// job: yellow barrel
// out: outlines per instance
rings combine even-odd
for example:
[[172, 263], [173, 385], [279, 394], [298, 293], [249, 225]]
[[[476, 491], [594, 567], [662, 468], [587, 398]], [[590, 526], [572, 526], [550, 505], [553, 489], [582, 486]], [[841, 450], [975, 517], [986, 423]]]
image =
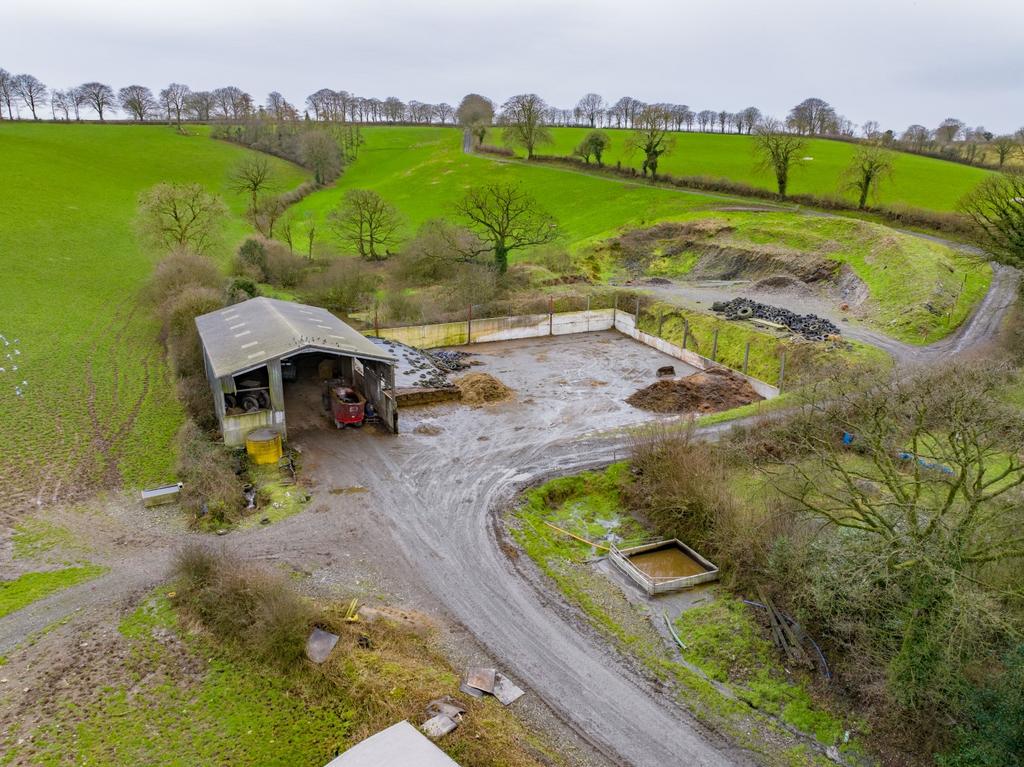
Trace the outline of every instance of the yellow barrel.
[[281, 434], [273, 429], [266, 428], [255, 430], [246, 436], [246, 450], [251, 460], [257, 465], [270, 464], [276, 464], [283, 454]]

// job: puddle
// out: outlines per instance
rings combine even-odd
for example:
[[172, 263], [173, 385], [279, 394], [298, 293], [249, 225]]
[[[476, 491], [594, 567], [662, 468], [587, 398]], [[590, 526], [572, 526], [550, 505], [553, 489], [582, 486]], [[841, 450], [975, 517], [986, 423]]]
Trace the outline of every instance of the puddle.
[[647, 575], [656, 578], [669, 578], [682, 577], [701, 574], [709, 571], [705, 567], [674, 545], [664, 548], [628, 556], [629, 561]]

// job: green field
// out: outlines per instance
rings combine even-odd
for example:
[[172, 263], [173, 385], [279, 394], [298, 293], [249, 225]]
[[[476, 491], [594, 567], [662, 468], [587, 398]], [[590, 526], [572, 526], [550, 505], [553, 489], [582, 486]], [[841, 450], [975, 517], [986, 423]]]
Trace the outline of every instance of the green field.
[[[674, 133], [675, 147], [660, 159], [659, 172], [679, 176], [705, 176], [728, 179], [775, 191], [774, 179], [770, 173], [757, 170], [752, 138], [742, 134]], [[883, 204], [902, 204], [938, 211], [952, 211], [960, 198], [988, 175], [989, 171], [955, 163], [900, 152], [897, 157], [891, 180], [882, 183], [877, 202]], [[812, 158], [793, 171], [790, 182], [790, 194], [841, 195], [854, 202], [854, 194], [840, 190], [840, 175], [847, 166], [855, 149], [854, 144], [823, 139], [809, 139], [804, 156]], [[605, 164], [640, 169], [642, 158], [637, 151], [630, 152], [627, 147], [630, 130], [608, 130], [612, 143], [604, 159]], [[536, 153], [546, 155], [570, 155], [589, 129], [581, 128], [556, 128], [552, 130], [553, 143], [538, 147]], [[493, 130], [486, 141], [501, 144], [500, 135]]]
[[[0, 253], [6, 270], [0, 288], [0, 333], [17, 340], [21, 353], [0, 377], [0, 429], [5, 443], [0, 462], [0, 484], [6, 489], [0, 507], [73, 494], [73, 490], [125, 482], [132, 485], [169, 479], [173, 458], [169, 445], [180, 420], [180, 409], [157, 339], [157, 327], [149, 307], [139, 300], [139, 292], [152, 270], [153, 258], [139, 251], [132, 228], [138, 193], [161, 181], [197, 181], [224, 195], [234, 215], [226, 241], [237, 240], [248, 228], [241, 217], [246, 201], [226, 190], [226, 173], [248, 150], [210, 140], [203, 129], [186, 137], [165, 126], [38, 125], [6, 122], [0, 125], [0, 150], [5, 174], [0, 192]], [[275, 160], [283, 186], [295, 186], [307, 177], [303, 170]], [[15, 383], [29, 382], [23, 397], [15, 396]]]
[[295, 207], [299, 211], [311, 211], [321, 217], [338, 204], [345, 190], [354, 188], [373, 189], [399, 209], [405, 219], [404, 236], [411, 236], [418, 225], [431, 218], [456, 216], [452, 207], [470, 187], [497, 181], [521, 183], [558, 220], [564, 245], [574, 245], [615, 231], [624, 224], [643, 224], [719, 203], [714, 198], [640, 186], [624, 185], [616, 180], [565, 173], [559, 169], [496, 163], [492, 158], [463, 154], [461, 132], [452, 128], [428, 127], [370, 127], [361, 129], [365, 140], [357, 161], [348, 168], [335, 187], [313, 193]]

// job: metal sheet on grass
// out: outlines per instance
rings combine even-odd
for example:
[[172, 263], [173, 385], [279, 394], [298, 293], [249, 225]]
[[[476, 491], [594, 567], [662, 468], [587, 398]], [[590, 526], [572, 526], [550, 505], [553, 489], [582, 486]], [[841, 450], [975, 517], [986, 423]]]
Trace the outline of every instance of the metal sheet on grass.
[[306, 647], [306, 655], [314, 663], [321, 664], [326, 661], [332, 651], [339, 640], [339, 636], [315, 627], [307, 640]]
[[438, 714], [430, 719], [421, 726], [422, 731], [429, 737], [434, 738], [439, 738], [454, 730], [458, 726], [456, 721], [444, 714]]
[[475, 667], [468, 670], [466, 684], [471, 687], [478, 689], [486, 693], [493, 693], [494, 689], [496, 670], [493, 668]]
[[523, 690], [516, 685], [503, 675], [497, 673], [493, 691], [494, 696], [506, 707], [517, 700], [525, 694]]

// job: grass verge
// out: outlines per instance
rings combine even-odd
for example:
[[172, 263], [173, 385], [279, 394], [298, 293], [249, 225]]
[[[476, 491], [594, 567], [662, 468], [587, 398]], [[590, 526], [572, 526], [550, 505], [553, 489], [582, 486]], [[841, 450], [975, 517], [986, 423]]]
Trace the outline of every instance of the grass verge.
[[54, 570], [26, 573], [12, 580], [0, 581], [0, 617], [6, 616], [56, 592], [98, 577], [107, 571], [106, 567], [90, 564]]

